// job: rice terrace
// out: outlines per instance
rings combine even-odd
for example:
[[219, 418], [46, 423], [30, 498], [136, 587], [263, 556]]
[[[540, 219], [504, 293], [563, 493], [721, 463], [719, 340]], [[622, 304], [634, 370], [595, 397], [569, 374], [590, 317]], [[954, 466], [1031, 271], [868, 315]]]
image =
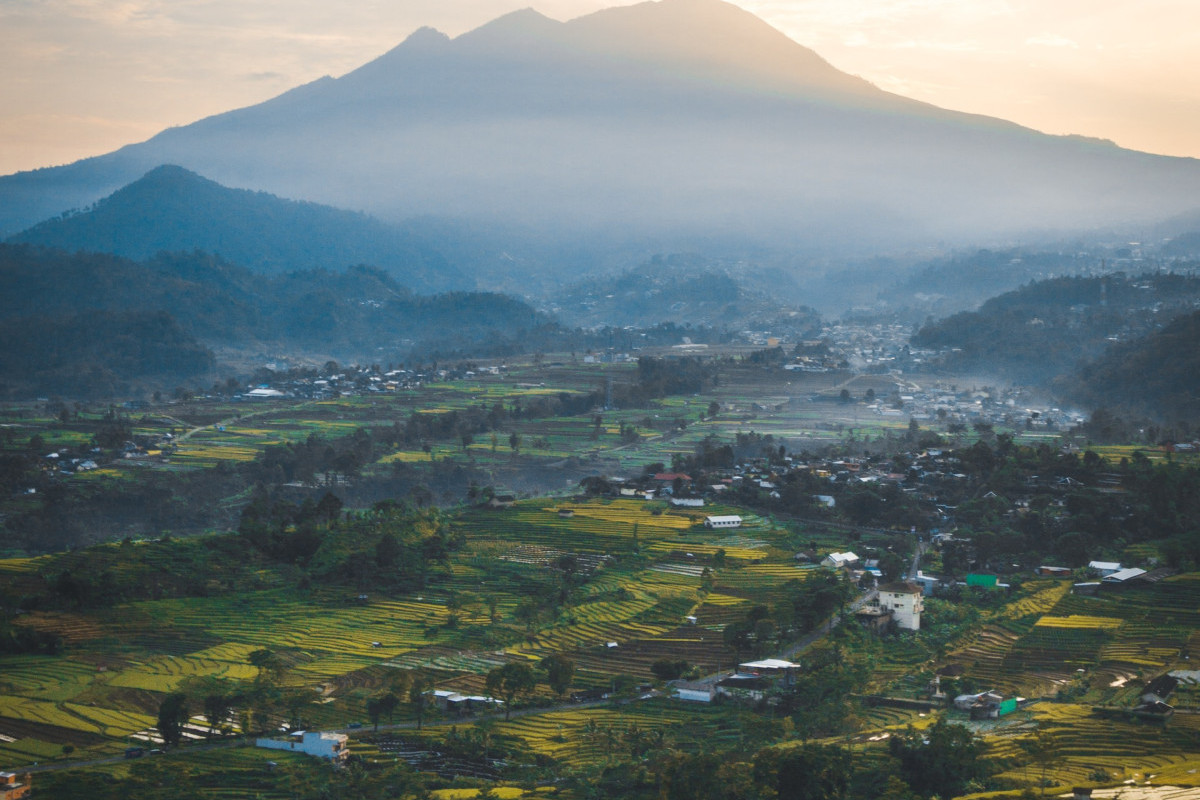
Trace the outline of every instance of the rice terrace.
[[[341, 790], [341, 778], [318, 758], [252, 746], [256, 737], [314, 730], [348, 735], [348, 765], [364, 796], [501, 797], [639, 796], [658, 785], [683, 794], [695, 769], [782, 795], [783, 764], [826, 764], [855, 796], [1017, 797], [1121, 786], [1178, 798], [1200, 784], [1200, 676], [1189, 665], [1200, 641], [1200, 572], [1168, 542], [1149, 536], [1075, 552], [1056, 544], [1022, 556], [1013, 551], [1035, 516], [1040, 530], [1090, 530], [1087, 484], [1104, 488], [1098, 503], [1153, 502], [1155, 482], [1195, 480], [1192, 462], [1138, 449], [1080, 455], [1072, 436], [1004, 422], [955, 427], [956, 415], [886, 415], [868, 400], [927, 390], [879, 377], [768, 372], [734, 349], [680, 390], [648, 394], [645, 367], [549, 360], [508, 364], [503, 373], [453, 376], [396, 391], [321, 399], [273, 399], [251, 406], [211, 397], [131, 411], [84, 408], [57, 418], [30, 406], [6, 408], [7, 448], [80, 446], [122, 426], [117, 458], [61, 479], [61, 508], [32, 493], [8, 508], [32, 521], [95, 506], [111, 532], [108, 540], [52, 554], [16, 554], [0, 561], [5, 648], [0, 658], [0, 767], [32, 778], [49, 797], [85, 784], [102, 796], [154, 796], [171, 782], [192, 797], [308, 797]], [[958, 771], [940, 787], [925, 787], [911, 770], [942, 740]], [[900, 627], [879, 591], [924, 592], [919, 628]], [[150, 491], [159, 497], [158, 523], [128, 519], [108, 500]], [[1099, 556], [1147, 567], [1121, 585], [1095, 571]]]

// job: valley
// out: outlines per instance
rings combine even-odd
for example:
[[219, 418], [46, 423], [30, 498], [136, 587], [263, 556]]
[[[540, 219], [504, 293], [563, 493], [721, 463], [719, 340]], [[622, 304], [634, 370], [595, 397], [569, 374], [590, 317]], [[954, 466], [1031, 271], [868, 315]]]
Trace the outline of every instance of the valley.
[[[100, 761], [95, 766], [33, 774], [41, 791], [95, 784], [98, 792], [160, 791], [166, 778], [196, 797], [220, 770], [220, 790], [291, 797], [289, 786], [337, 781], [305, 758], [251, 748], [243, 733], [281, 726], [344, 731], [362, 780], [464, 798], [474, 790], [572, 795], [628, 764], [621, 791], [636, 794], [667, 780], [674, 765], [718, 751], [727, 764], [756, 763], [769, 754], [843, 748], [862, 764], [845, 778], [863, 788], [900, 769], [886, 742], [940, 719], [966, 723], [985, 745], [975, 790], [1027, 786], [1042, 772], [1029, 747], [1050, 736], [1056, 749], [1044, 779], [1060, 786], [1133, 780], [1186, 785], [1196, 764], [1192, 689], [1181, 683], [1169, 721], [1148, 724], [1129, 713], [1147, 680], [1185, 663], [1200, 633], [1194, 563], [1154, 535], [1120, 545], [1071, 498], [1117, 482], [1136, 508], [1141, 470], [1197, 475], [1188, 455], [1151, 447], [1070, 452], [1077, 419], [1038, 405], [1019, 391], [966, 385], [963, 378], [786, 369], [753, 346], [616, 355], [557, 354], [410, 372], [366, 369], [284, 373], [251, 396], [195, 397], [53, 413], [32, 404], [6, 409], [7, 453], [27, 449], [35, 435], [59, 457], [38, 463], [38, 490], [6, 503], [4, 520], [84, 514], [90, 536], [107, 529], [106, 542], [0, 560], [6, 615], [0, 754], [11, 766]], [[811, 638], [866, 583], [820, 563], [827, 554], [852, 551], [890, 571], [933, 535], [920, 574], [942, 576], [917, 633], [871, 634], [853, 619]], [[714, 676], [784, 649], [802, 665], [795, 682], [762, 702], [681, 702], [660, 675]], [[1179, 563], [1164, 579], [1089, 596], [1035, 570], [1050, 560], [1068, 565], [1109, 553], [1124, 563]], [[520, 714], [439, 709], [436, 696], [488, 697], [488, 674], [510, 663], [531, 666], [535, 682], [511, 698]], [[1016, 714], [981, 724], [932, 700], [879, 702], [870, 698], [924, 698], [935, 676], [946, 694], [988, 690], [1024, 698]], [[180, 746], [146, 761], [121, 757], [126, 747], [159, 748], [161, 703], [175, 695], [191, 698]], [[105, 517], [103, 496], [151, 486], [165, 499]], [[87, 441], [107, 424], [122, 431], [81, 469]], [[569, 659], [572, 675], [562, 692], [548, 685], [547, 658]], [[1003, 589], [955, 588], [970, 570], [999, 574]], [[702, 521], [725, 514], [742, 518], [736, 531], [708, 530]], [[204, 697], [228, 697], [217, 719], [204, 716]], [[235, 747], [233, 761], [201, 746], [213, 741]], [[163, 523], [173, 505], [191, 525]], [[1071, 530], [1084, 530], [1090, 544], [1077, 551]], [[670, 393], [682, 378], [696, 392]], [[380, 697], [396, 700], [380, 720]]]

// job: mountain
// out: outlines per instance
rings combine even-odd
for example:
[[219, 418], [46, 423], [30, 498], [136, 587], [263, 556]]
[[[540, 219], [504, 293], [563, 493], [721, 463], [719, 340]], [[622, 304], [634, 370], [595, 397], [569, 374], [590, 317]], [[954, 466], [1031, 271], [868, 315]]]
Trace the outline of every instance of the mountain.
[[268, 273], [367, 264], [384, 268], [403, 285], [419, 291], [469, 288], [470, 282], [438, 253], [409, 233], [362, 214], [315, 204], [282, 200], [268, 193], [226, 188], [178, 166], [160, 166], [83, 212], [49, 219], [11, 238], [11, 242], [37, 244], [71, 251], [82, 250], [111, 253], [140, 261], [161, 252], [203, 250], [257, 271]]
[[[529, 10], [510, 14], [454, 39], [424, 28], [392, 50], [342, 78], [322, 78], [263, 103], [198, 121], [94, 159], [0, 178], [0, 232], [16, 232], [68, 208], [87, 206], [162, 164], [177, 164], [224, 184], [369, 212], [386, 221], [420, 220], [499, 232], [478, 255], [494, 273], [517, 267], [527, 251], [541, 253], [522, 273], [560, 281], [605, 250], [644, 258], [656, 252], [744, 252], [751, 248], [815, 258], [1100, 226], [1133, 226], [1188, 212], [1200, 204], [1200, 162], [1133, 152], [1093, 139], [1048, 136], [1001, 120], [952, 112], [890, 94], [842, 72], [752, 15], [721, 0], [663, 0], [610, 9], [560, 24]], [[804, 258], [796, 258], [794, 270], [811, 273]]]

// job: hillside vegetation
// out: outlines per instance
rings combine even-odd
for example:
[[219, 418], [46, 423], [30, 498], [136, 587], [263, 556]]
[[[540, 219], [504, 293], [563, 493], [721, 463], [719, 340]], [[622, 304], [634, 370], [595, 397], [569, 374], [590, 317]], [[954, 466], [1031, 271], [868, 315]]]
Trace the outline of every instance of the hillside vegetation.
[[912, 340], [912, 346], [948, 350], [938, 364], [948, 371], [992, 374], [1018, 382], [1043, 383], [1072, 371], [1082, 360], [1098, 357], [1111, 342], [1135, 339], [1169, 322], [1175, 316], [1191, 309], [1200, 299], [1200, 277], [1170, 273], [1160, 273], [1132, 276], [1119, 273], [1101, 277], [1065, 277], [1036, 282], [986, 301], [977, 311], [959, 313], [921, 328]]
[[1177, 317], [1163, 328], [1137, 340], [1112, 345], [1102, 356], [1082, 367], [1073, 381], [1065, 382], [1064, 388], [1072, 398], [1092, 407], [1123, 408], [1140, 414], [1169, 419], [1194, 421], [1200, 418], [1200, 311]]
[[[516, 299], [499, 294], [463, 292], [426, 296], [411, 293], [378, 268], [353, 267], [343, 271], [316, 270], [264, 276], [202, 252], [160, 254], [142, 263], [98, 253], [73, 253], [24, 245], [0, 245], [0, 321], [11, 334], [4, 341], [23, 345], [9, 348], [0, 362], [0, 376], [10, 397], [57, 392], [77, 397], [129, 394], [139, 380], [168, 374], [174, 380], [206, 375], [214, 369], [213, 356], [204, 354], [204, 346], [251, 352], [266, 350], [360, 359], [385, 358], [401, 361], [416, 352], [425, 359], [468, 354], [483, 355], [537, 349], [540, 336], [565, 339], [566, 334], [549, 318]], [[144, 327], [151, 319], [162, 328], [156, 333]], [[136, 334], [135, 319], [144, 328]]]

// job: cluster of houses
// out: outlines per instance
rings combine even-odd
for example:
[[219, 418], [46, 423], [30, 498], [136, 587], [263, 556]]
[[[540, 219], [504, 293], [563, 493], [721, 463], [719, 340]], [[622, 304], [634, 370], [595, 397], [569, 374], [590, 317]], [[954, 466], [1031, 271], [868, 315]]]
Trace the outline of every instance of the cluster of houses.
[[80, 452], [74, 452], [66, 447], [46, 454], [41, 458], [41, 465], [44, 472], [66, 476], [99, 468], [99, 464], [96, 459], [101, 457], [101, 448], [87, 448]]
[[954, 707], [970, 714], [972, 719], [996, 719], [1015, 712], [1024, 701], [1024, 698], [1014, 697], [1006, 697], [1000, 693], [992, 690], [979, 693], [958, 695], [953, 701]]
[[421, 370], [391, 369], [385, 371], [375, 367], [361, 367], [312, 376], [301, 376], [286, 374], [278, 379], [256, 384], [234, 398], [234, 400], [267, 400], [286, 397], [319, 400], [343, 396], [357, 396], [386, 393], [415, 388], [429, 382], [466, 379], [485, 374], [499, 375], [504, 367], [484, 366], [469, 370], [464, 367], [444, 368]]
[[[1118, 562], [1111, 562], [1092, 560], [1085, 569], [1090, 579], [1073, 583], [1073, 591], [1078, 594], [1095, 594], [1101, 591], [1121, 588], [1125, 586], [1157, 582], [1176, 573], [1177, 570], [1163, 567], [1149, 570], [1138, 567], [1127, 567]], [[1036, 568], [1036, 573], [1042, 576], [1068, 578], [1075, 577], [1077, 571], [1066, 567], [1043, 565]]]

